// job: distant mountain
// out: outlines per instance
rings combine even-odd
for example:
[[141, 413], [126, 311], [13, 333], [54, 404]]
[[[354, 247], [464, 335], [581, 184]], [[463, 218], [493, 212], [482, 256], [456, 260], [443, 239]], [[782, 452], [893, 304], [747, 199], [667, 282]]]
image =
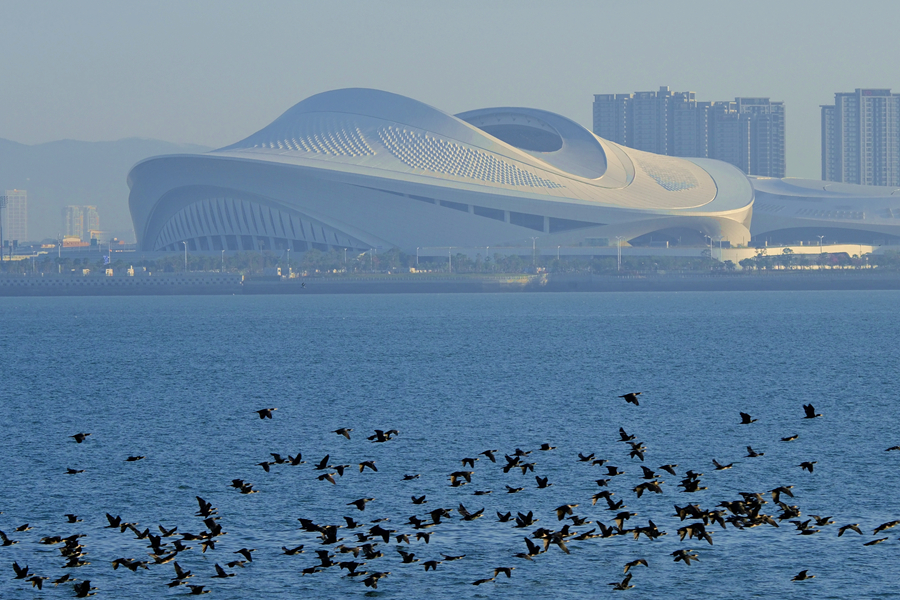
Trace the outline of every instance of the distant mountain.
[[127, 202], [129, 191], [126, 181], [127, 174], [134, 164], [148, 157], [166, 154], [206, 152], [211, 149], [197, 145], [176, 144], [157, 140], [132, 138], [109, 142], [90, 142], [63, 140], [30, 146], [0, 138], [0, 196], [8, 189], [25, 189], [28, 193], [28, 227], [31, 240], [54, 238], [63, 231], [62, 208], [67, 205], [95, 205], [98, 209], [101, 229], [119, 236], [131, 238], [132, 224]]

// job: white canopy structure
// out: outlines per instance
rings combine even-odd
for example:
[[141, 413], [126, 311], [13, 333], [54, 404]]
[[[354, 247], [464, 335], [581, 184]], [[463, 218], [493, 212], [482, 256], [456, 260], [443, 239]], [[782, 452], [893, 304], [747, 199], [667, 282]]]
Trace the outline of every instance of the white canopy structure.
[[191, 250], [278, 250], [399, 248], [409, 252], [420, 246], [484, 246], [537, 245], [576, 245], [589, 238], [676, 239], [684, 234], [703, 235], [740, 244], [749, 243], [754, 191], [749, 179], [733, 166], [714, 160], [660, 156], [606, 142], [571, 120], [549, 112], [524, 108], [489, 108], [452, 115], [406, 97], [371, 89], [343, 89], [315, 95], [297, 104], [264, 129], [235, 144], [205, 154], [158, 156], [138, 163], [129, 173], [130, 208], [141, 250], [180, 250], [184, 241]]

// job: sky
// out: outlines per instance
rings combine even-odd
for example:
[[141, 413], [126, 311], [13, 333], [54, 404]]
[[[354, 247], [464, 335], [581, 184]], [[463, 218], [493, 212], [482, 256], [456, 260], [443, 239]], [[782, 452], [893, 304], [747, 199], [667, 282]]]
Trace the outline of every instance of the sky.
[[869, 87], [900, 89], [900, 70], [896, 65], [896, 26], [900, 19], [900, 3], [832, 0], [731, 2], [575, 1], [534, 2], [522, 1], [386, 2], [378, 0], [335, 2], [205, 0], [107, 1], [2, 0], [0, 25], [0, 137], [31, 145], [61, 139], [105, 141], [136, 137], [220, 147], [249, 136], [301, 100], [319, 92], [346, 87], [372, 87], [410, 96], [450, 113], [491, 106], [523, 106], [555, 111], [591, 128], [593, 94], [655, 90], [664, 85], [676, 91], [694, 91], [700, 101], [727, 100], [739, 96], [767, 97], [786, 102], [787, 175], [820, 179], [820, 105], [833, 103], [834, 93]]

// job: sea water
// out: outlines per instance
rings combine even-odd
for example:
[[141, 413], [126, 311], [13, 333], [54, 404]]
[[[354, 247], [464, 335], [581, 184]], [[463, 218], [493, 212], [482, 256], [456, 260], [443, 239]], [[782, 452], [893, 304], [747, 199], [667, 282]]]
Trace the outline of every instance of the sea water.
[[[0, 473], [0, 527], [15, 544], [0, 548], [0, 598], [71, 597], [73, 584], [49, 584], [65, 573], [90, 582], [99, 599], [186, 596], [187, 587], [166, 587], [174, 576], [173, 564], [153, 565], [147, 540], [106, 527], [108, 513], [157, 534], [157, 525], [197, 534], [205, 529], [195, 495], [213, 503], [225, 534], [204, 554], [196, 541], [175, 560], [216, 598], [340, 598], [375, 594], [387, 598], [545, 597], [582, 598], [611, 594], [627, 562], [644, 557], [650, 567], [633, 567], [630, 594], [641, 598], [885, 598], [898, 596], [896, 529], [872, 535], [876, 525], [900, 518], [897, 486], [900, 452], [884, 451], [900, 442], [898, 292], [788, 292], [784, 293], [670, 293], [37, 298], [0, 298]], [[781, 501], [836, 522], [807, 537], [788, 522], [745, 529], [709, 525], [714, 543], [679, 538], [674, 505], [699, 504], [704, 510], [741, 497], [740, 492], [765, 492], [764, 514], [781, 514], [767, 491], [789, 484], [795, 496]], [[610, 525], [617, 512], [590, 498], [605, 488], [636, 514], [623, 527], [655, 525], [667, 534], [654, 540], [628, 535], [568, 542], [569, 555], [554, 545], [530, 561], [515, 556], [537, 528], [561, 529], [554, 508], [575, 503], [574, 514]], [[411, 535], [411, 544], [377, 540], [381, 556], [359, 570], [388, 573], [374, 590], [335, 566], [306, 576], [301, 571], [320, 563], [316, 550], [327, 550], [340, 562], [354, 559], [300, 528], [299, 518], [345, 526], [344, 515], [365, 525], [338, 530], [348, 548], [380, 518], [382, 527]], [[66, 569], [57, 546], [39, 544], [43, 536], [81, 534], [87, 566]], [[451, 519], [428, 529], [430, 541], [416, 540], [409, 516], [424, 518], [435, 508], [452, 508]], [[664, 493], [636, 495], [642, 464], [659, 473]], [[213, 580], [214, 565], [240, 559], [240, 548], [254, 549], [252, 562], [225, 570], [236, 576]], [[602, 458], [626, 472], [600, 488], [607, 467], [578, 461], [578, 452]], [[41, 593], [27, 581], [14, 580], [13, 561], [49, 579]], [[327, 454], [331, 465], [350, 465], [333, 486], [313, 467]], [[704, 473], [698, 493], [682, 493], [677, 484], [687, 469]], [[496, 515], [532, 511], [539, 522], [520, 529]], [[500, 469], [518, 447], [535, 471]], [[266, 474], [258, 463], [301, 452], [305, 465], [276, 464]], [[620, 427], [646, 446], [642, 463], [619, 438]], [[689, 566], [672, 560], [670, 552], [690, 547], [700, 559]], [[116, 558], [152, 561], [148, 569], [111, 568]], [[511, 575], [473, 587], [472, 582], [494, 575], [495, 567], [515, 567]], [[450, 487], [450, 472], [473, 471], [469, 485]], [[400, 431], [387, 443], [367, 441], [375, 429]], [[229, 485], [234, 478], [250, 482], [259, 493], [243, 495]], [[485, 515], [469, 522], [459, 518], [458, 505]], [[821, 418], [804, 419], [803, 404], [813, 404]], [[362, 512], [347, 504], [359, 498], [374, 498]], [[418, 562], [404, 564], [396, 548], [413, 553]], [[639, 407], [617, 397], [639, 391]], [[363, 460], [374, 460], [379, 471], [358, 471]], [[272, 407], [274, 419], [261, 420], [255, 410]], [[281, 550], [302, 544], [305, 553], [289, 556]], [[865, 535], [837, 530], [857, 522]], [[534, 476], [547, 477], [552, 486], [539, 490]], [[423, 571], [424, 561], [443, 560], [434, 571]], [[352, 427], [350, 441], [331, 431]], [[676, 463], [678, 478], [658, 469]], [[816, 578], [791, 582], [802, 569]], [[472, 469], [461, 465], [465, 457], [480, 458]], [[741, 426], [741, 410], [758, 420]], [[497, 464], [479, 453], [497, 449]], [[590, 523], [570, 529], [579, 534], [597, 526]], [[748, 444], [765, 456], [746, 458]], [[734, 467], [715, 472], [712, 459]], [[424, 495], [428, 503], [414, 506], [410, 497]], [[92, 433], [81, 445], [68, 436]], [[813, 474], [798, 465], [817, 460]], [[862, 545], [886, 535], [882, 545]], [[82, 520], [69, 525], [66, 512]]]

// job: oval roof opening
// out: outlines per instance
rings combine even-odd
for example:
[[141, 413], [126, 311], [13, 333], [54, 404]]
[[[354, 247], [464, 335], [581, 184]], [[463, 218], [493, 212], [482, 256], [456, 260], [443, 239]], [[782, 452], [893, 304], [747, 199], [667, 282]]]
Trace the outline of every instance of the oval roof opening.
[[468, 123], [496, 138], [514, 147], [531, 152], [555, 152], [561, 149], [563, 145], [563, 138], [554, 128], [542, 120], [532, 116], [513, 113], [498, 113], [465, 119]]

